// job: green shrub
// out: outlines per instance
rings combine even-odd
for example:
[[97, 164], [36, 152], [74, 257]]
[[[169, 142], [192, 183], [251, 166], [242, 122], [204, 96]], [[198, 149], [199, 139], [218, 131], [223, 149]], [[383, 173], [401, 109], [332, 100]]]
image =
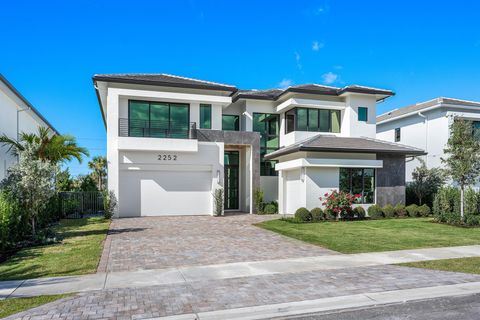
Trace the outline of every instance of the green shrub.
[[471, 215], [475, 215], [479, 213], [480, 212], [479, 207], [480, 194], [473, 189], [469, 188], [465, 190], [465, 196], [464, 203], [465, 205], [464, 210], [465, 216], [470, 214]]
[[264, 193], [262, 190], [258, 189], [257, 188], [254, 192], [254, 204], [256, 211], [257, 214], [261, 214], [263, 212], [264, 208]]
[[446, 212], [448, 213], [444, 213], [436, 215], [435, 218], [436, 221], [439, 222], [456, 225], [460, 225], [461, 223], [460, 214], [450, 213]]
[[448, 186], [449, 187], [444, 187], [440, 188], [434, 198], [433, 205], [433, 215], [437, 215], [445, 213], [455, 213], [453, 212], [459, 213], [460, 203], [460, 191], [456, 188]]
[[275, 214], [277, 213], [277, 209], [276, 206], [270, 203], [264, 206], [263, 213], [266, 214]]
[[465, 218], [465, 224], [469, 226], [480, 226], [480, 215], [466, 215]]
[[378, 205], [374, 204], [376, 205], [371, 205], [368, 209], [368, 216], [373, 219], [377, 219], [385, 217], [384, 216], [382, 208]]
[[407, 214], [411, 217], [418, 217], [420, 215], [418, 207], [419, 206], [415, 204], [411, 204], [405, 208], [407, 212]]
[[295, 218], [303, 222], [308, 222], [312, 221], [312, 216], [311, 212], [307, 209], [303, 207], [298, 209], [297, 209], [295, 213]]
[[215, 189], [213, 194], [214, 202], [214, 214], [215, 216], [219, 216], [223, 215], [224, 211], [224, 191], [222, 187]]
[[403, 217], [407, 216], [408, 212], [407, 214], [406, 208], [405, 206], [401, 204], [397, 204], [394, 208], [395, 216], [399, 217]]
[[418, 207], [418, 211], [420, 216], [424, 217], [428, 217], [431, 213], [431, 209], [425, 204], [423, 205]]
[[115, 213], [115, 212], [117, 205], [117, 200], [115, 195], [113, 191], [107, 192], [109, 191], [104, 191], [103, 194], [104, 214], [105, 218], [110, 219], [112, 218]]
[[320, 208], [317, 207], [311, 210], [312, 221], [314, 222], [318, 222], [321, 221], [325, 219], [323, 210]]
[[331, 210], [327, 209], [325, 209], [324, 212], [324, 216], [325, 220], [330, 220], [328, 221], [335, 220], [336, 220], [336, 216]]
[[360, 206], [358, 206], [353, 209], [354, 216], [358, 219], [364, 219], [366, 215], [366, 212], [364, 208]]
[[389, 205], [384, 206], [382, 210], [386, 218], [391, 218], [395, 216], [395, 209], [392, 205], [388, 204]]

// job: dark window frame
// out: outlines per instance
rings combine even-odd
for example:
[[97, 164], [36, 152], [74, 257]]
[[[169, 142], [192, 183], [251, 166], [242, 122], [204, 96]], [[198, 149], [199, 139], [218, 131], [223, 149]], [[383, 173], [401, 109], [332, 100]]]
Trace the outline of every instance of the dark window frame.
[[394, 141], [396, 142], [400, 142], [401, 138], [401, 128], [395, 128], [394, 131]]
[[[274, 170], [274, 165], [273, 168], [273, 173], [270, 169], [271, 165], [268, 164], [275, 163], [275, 164], [279, 162], [275, 160], [264, 160], [264, 155], [270, 152], [275, 151], [279, 149], [280, 129], [280, 115], [275, 113], [268, 113], [254, 112], [252, 115], [252, 132], [260, 132], [261, 136], [265, 134], [266, 142], [271, 138], [278, 138], [278, 147], [274, 148], [269, 148], [266, 143], [264, 148], [261, 144], [260, 149], [260, 153], [261, 157], [260, 162], [260, 176], [278, 176], [278, 172]], [[269, 127], [268, 129], [269, 122], [264, 122], [264, 132], [255, 131], [255, 115], [274, 115], [277, 119], [276, 123], [278, 131], [278, 134], [270, 134]]]
[[[200, 114], [200, 122], [199, 127], [202, 129], [211, 129], [212, 127], [212, 105], [210, 104], [200, 104], [199, 108]], [[208, 108], [209, 110], [210, 123], [209, 127], [205, 127], [203, 126], [205, 119], [201, 118], [203, 117], [202, 108]]]
[[[149, 129], [151, 122], [151, 104], [164, 104], [168, 105], [168, 132], [171, 133], [171, 104], [186, 106], [187, 108], [187, 124], [186, 122], [187, 130], [187, 137], [184, 139], [188, 139], [188, 133], [190, 130], [190, 104], [186, 103], [166, 102], [162, 101], [142, 100], [132, 99], [128, 99], [128, 137], [136, 137], [159, 138], [164, 138], [164, 137], [159, 137], [151, 136], [151, 134], [147, 135], [139, 136], [132, 136], [130, 132], [131, 127], [130, 122], [132, 120], [131, 115], [131, 102], [138, 103], [148, 104], [148, 117]], [[183, 139], [181, 138], [177, 138], [169, 136], [170, 137], [165, 137], [166, 138]]]
[[[341, 179], [342, 174], [341, 173], [342, 170], [347, 170], [348, 172], [349, 188], [348, 192], [351, 194], [355, 194], [353, 192], [353, 173], [352, 175], [353, 170], [362, 170], [362, 190], [361, 194], [360, 201], [356, 202], [358, 204], [375, 204], [376, 202], [376, 183], [377, 179], [376, 174], [377, 174], [377, 170], [373, 168], [340, 168], [339, 171], [339, 190], [341, 191], [345, 191], [340, 189], [342, 184], [340, 179]], [[373, 179], [374, 177], [373, 184], [374, 182], [373, 191], [373, 197], [372, 202], [367, 202], [366, 203], [364, 193], [365, 195], [365, 170], [373, 170]]]
[[[331, 109], [308, 108], [302, 107], [295, 107], [286, 112], [285, 113], [285, 128], [284, 130], [286, 134], [296, 131], [317, 132], [324, 132], [333, 133], [332, 119], [332, 115], [334, 112], [339, 113], [339, 129], [337, 133], [341, 133], [341, 110]], [[298, 109], [306, 110], [307, 112], [306, 118], [307, 122], [307, 126], [306, 130], [298, 130]], [[321, 120], [320, 122], [322, 111], [328, 111], [328, 131], [324, 131], [320, 130], [321, 126]], [[310, 128], [310, 110], [314, 110], [317, 111], [317, 121], [316, 119], [317, 126], [313, 128]], [[287, 118], [293, 116], [293, 130], [290, 130]], [[318, 130], [312, 130], [316, 128]]]
[[[238, 115], [226, 114], [222, 114], [222, 130], [225, 131], [240, 131], [240, 116]], [[223, 117], [236, 117], [238, 120], [237, 124], [237, 128], [236, 128], [233, 130], [225, 130], [223, 127]]]

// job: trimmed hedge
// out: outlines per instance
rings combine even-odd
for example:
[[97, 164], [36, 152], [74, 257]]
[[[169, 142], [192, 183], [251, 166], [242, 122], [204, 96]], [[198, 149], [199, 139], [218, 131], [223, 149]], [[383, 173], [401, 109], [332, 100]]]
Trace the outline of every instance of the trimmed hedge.
[[364, 208], [360, 206], [358, 206], [353, 209], [354, 216], [358, 219], [364, 219], [366, 215], [366, 212]]
[[419, 215], [423, 217], [428, 217], [431, 213], [431, 209], [425, 204], [419, 207], [418, 208]]
[[407, 205], [406, 210], [407, 212], [410, 217], [416, 217], [420, 216], [419, 208], [418, 205], [414, 204], [412, 204], [408, 206]]
[[370, 206], [368, 209], [368, 216], [373, 219], [383, 218], [384, 217], [383, 210], [380, 206], [375, 204], [375, 205]]
[[277, 213], [277, 209], [275, 205], [270, 203], [268, 204], [266, 204], [263, 209], [263, 213], [268, 214], [275, 214]]
[[394, 208], [394, 212], [395, 216], [400, 217], [404, 217], [408, 215], [407, 211], [405, 206], [400, 204], [397, 204]]
[[324, 220], [325, 219], [324, 212], [321, 208], [315, 207], [317, 208], [312, 209], [311, 212], [312, 221], [315, 222], [319, 222]]
[[388, 204], [389, 205], [384, 206], [382, 211], [383, 211], [385, 217], [387, 218], [391, 218], [395, 216], [395, 209], [392, 205]]
[[295, 218], [303, 222], [308, 222], [312, 221], [312, 216], [311, 212], [307, 209], [303, 207], [298, 209], [297, 209], [295, 213]]

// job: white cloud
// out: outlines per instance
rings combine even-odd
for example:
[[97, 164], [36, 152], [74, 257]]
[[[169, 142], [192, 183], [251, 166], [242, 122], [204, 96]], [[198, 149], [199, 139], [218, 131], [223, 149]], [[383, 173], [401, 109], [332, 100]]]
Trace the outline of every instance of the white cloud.
[[323, 83], [326, 84], [331, 84], [337, 81], [338, 79], [338, 75], [334, 73], [330, 72], [329, 72], [322, 75]]
[[296, 62], [297, 66], [298, 69], [302, 69], [302, 66], [300, 62], [301, 58], [300, 54], [298, 52], [294, 52]]
[[324, 47], [324, 43], [321, 43], [317, 41], [314, 41], [312, 45], [312, 50], [314, 51], [318, 51]]
[[294, 82], [290, 79], [288, 79], [284, 78], [278, 85], [281, 89], [284, 89], [292, 85], [293, 83]]

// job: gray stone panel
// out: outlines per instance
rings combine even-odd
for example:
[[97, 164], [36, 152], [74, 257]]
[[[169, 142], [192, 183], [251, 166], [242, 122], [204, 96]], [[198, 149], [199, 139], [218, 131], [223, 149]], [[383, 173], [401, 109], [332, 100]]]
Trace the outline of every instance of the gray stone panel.
[[[256, 132], [234, 131], [213, 130], [201, 129], [197, 129], [196, 133], [198, 141], [203, 142], [222, 142], [226, 144], [237, 145], [247, 145], [251, 146], [252, 154], [252, 197], [254, 191], [260, 188], [260, 134]], [[255, 208], [253, 205], [252, 209], [255, 214]]]
[[377, 202], [378, 205], [383, 206], [390, 204], [394, 205], [399, 204], [405, 204], [405, 155], [399, 155], [377, 154], [377, 160], [383, 160], [383, 168], [377, 170], [376, 184]]

